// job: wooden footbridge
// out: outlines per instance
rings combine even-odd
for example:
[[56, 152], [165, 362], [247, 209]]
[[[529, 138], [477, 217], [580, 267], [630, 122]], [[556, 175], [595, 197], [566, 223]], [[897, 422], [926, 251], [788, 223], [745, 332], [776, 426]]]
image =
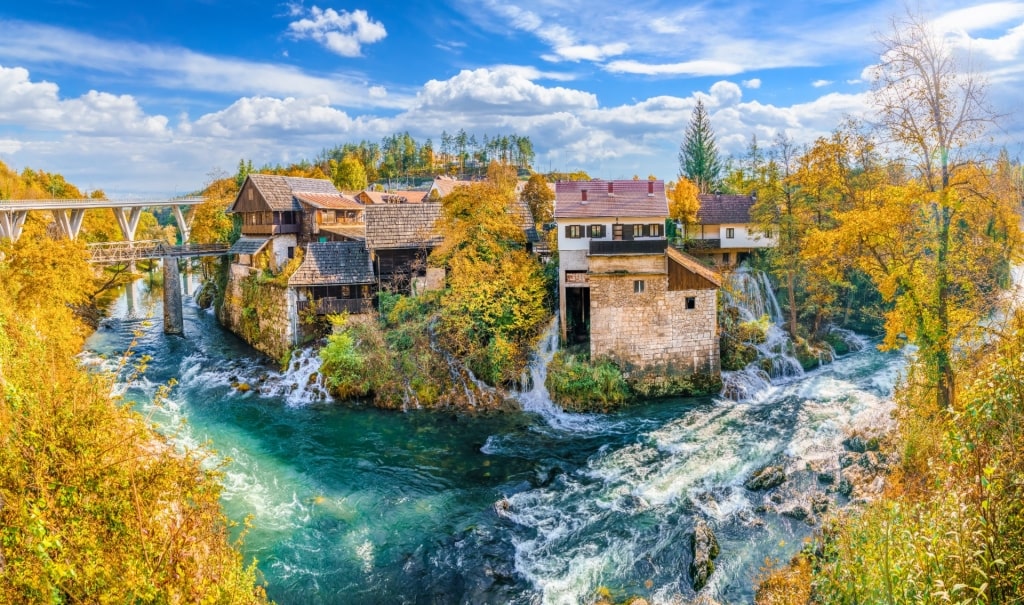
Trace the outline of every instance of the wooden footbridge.
[[[189, 244], [190, 225], [181, 209], [204, 203], [204, 198], [190, 197], [164, 200], [112, 200], [78, 199], [0, 200], [0, 239], [8, 238], [15, 242], [20, 238], [29, 212], [47, 212], [51, 214], [62, 235], [70, 239], [76, 239], [80, 233], [85, 212], [89, 210], [111, 209], [124, 237], [124, 241], [88, 244], [91, 261], [98, 264], [123, 264], [145, 259], [162, 259], [164, 278], [164, 332], [170, 334], [183, 334], [182, 303], [179, 274], [178, 259], [206, 256], [222, 256], [229, 252], [227, 244]], [[156, 207], [171, 207], [184, 245], [177, 246], [154, 240], [134, 241], [142, 210]]]

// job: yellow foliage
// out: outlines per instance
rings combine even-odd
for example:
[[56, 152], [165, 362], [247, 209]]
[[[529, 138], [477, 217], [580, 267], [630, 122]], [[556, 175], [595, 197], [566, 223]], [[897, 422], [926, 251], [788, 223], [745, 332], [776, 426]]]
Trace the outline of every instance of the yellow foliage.
[[698, 212], [700, 208], [699, 189], [696, 184], [684, 177], [680, 177], [679, 182], [669, 183], [666, 192], [669, 204], [669, 217], [681, 222], [684, 226], [696, 223]]

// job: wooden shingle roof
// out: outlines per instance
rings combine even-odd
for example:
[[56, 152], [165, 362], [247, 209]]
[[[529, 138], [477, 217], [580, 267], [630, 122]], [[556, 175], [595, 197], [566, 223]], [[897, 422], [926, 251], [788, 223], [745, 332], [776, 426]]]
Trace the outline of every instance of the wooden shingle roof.
[[365, 205], [341, 193], [333, 193], [295, 192], [294, 197], [301, 201], [317, 208], [330, 209], [362, 210]]
[[290, 286], [341, 285], [364, 284], [374, 283], [375, 279], [369, 253], [362, 242], [327, 242], [325, 243], [311, 243], [307, 245], [302, 262], [297, 270], [293, 273], [288, 282]]
[[577, 218], [620, 217], [668, 217], [668, 205], [663, 181], [629, 180], [599, 181], [556, 182], [555, 219]]
[[707, 267], [695, 258], [670, 246], [666, 250], [666, 255], [673, 261], [684, 267], [691, 272], [704, 278], [713, 284], [718, 287], [722, 287], [722, 276], [715, 271]]
[[413, 248], [424, 246], [433, 247], [439, 244], [442, 238], [434, 226], [441, 214], [441, 203], [423, 203], [421, 204], [384, 204], [367, 206], [365, 210], [366, 244], [371, 250], [382, 249]]
[[723, 224], [746, 224], [751, 222], [750, 210], [756, 201], [756, 197], [745, 195], [699, 194], [700, 208], [697, 214], [697, 222], [704, 225]]
[[234, 243], [229, 250], [229, 254], [241, 254], [250, 255], [258, 253], [268, 242], [270, 238], [255, 238], [242, 236]]
[[248, 178], [258, 190], [273, 211], [297, 211], [302, 210], [294, 194], [298, 192], [336, 195], [341, 195], [330, 180], [324, 179], [317, 179], [261, 174], [249, 174]]

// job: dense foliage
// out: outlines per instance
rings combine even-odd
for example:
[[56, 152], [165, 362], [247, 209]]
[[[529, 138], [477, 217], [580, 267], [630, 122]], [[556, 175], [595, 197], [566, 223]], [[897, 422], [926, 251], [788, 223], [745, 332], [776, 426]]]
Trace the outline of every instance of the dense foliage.
[[438, 333], [445, 348], [466, 361], [477, 376], [491, 384], [505, 383], [518, 380], [526, 364], [528, 355], [548, 315], [544, 304], [548, 290], [543, 269], [539, 262], [525, 250], [526, 238], [519, 218], [513, 210], [515, 200], [514, 179], [501, 188], [502, 178], [497, 178], [502, 166], [494, 164], [489, 181], [458, 188], [442, 200], [441, 229], [445, 237], [444, 243], [432, 254], [431, 262], [447, 266], [448, 272], [447, 287], [441, 299]]
[[588, 355], [577, 355], [559, 351], [549, 364], [545, 384], [553, 401], [568, 410], [585, 412], [598, 411], [609, 411], [622, 406], [632, 398], [632, 393], [619, 368], [612, 361], [605, 359], [591, 361]]
[[[89, 374], [79, 368], [75, 357], [87, 332], [70, 308], [86, 301], [94, 285], [83, 242], [50, 239], [43, 219], [31, 216], [17, 245], [0, 241], [0, 603], [60, 603], [79, 602], [252, 603], [264, 601], [254, 566], [246, 567], [228, 539], [231, 525], [220, 510], [217, 471], [206, 469], [207, 455], [200, 451], [178, 452], [140, 416], [111, 399], [113, 376]], [[126, 360], [141, 372], [146, 360]]]

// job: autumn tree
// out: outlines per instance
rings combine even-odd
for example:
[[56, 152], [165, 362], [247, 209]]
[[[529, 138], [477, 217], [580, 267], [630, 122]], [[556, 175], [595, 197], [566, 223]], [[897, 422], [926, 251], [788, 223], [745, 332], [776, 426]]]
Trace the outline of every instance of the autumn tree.
[[677, 182], [669, 182], [666, 191], [669, 207], [669, 217], [681, 223], [685, 234], [688, 226], [696, 223], [698, 210], [700, 209], [699, 190], [695, 183], [682, 175]]
[[537, 224], [545, 224], [553, 221], [553, 204], [555, 197], [554, 192], [543, 175], [535, 172], [530, 178], [523, 189], [521, 195], [522, 199], [527, 203]]
[[702, 100], [698, 100], [692, 114], [691, 119], [679, 152], [680, 175], [686, 177], [697, 185], [700, 193], [709, 193], [713, 191], [718, 182], [721, 170], [721, 165], [715, 140], [715, 136]]
[[356, 154], [350, 153], [343, 157], [340, 161], [330, 160], [331, 180], [338, 189], [345, 191], [361, 191], [367, 188], [368, 184], [367, 176], [365, 168]]
[[510, 209], [515, 197], [490, 182], [483, 182], [457, 188], [442, 200], [443, 208], [439, 226], [445, 242], [432, 253], [430, 262], [448, 267], [448, 287], [442, 295], [438, 332], [446, 348], [466, 360], [477, 375], [492, 384], [514, 380], [520, 375], [539, 329], [548, 316], [544, 306], [546, 292], [542, 269], [537, 260], [525, 251], [526, 239], [520, 224]]
[[886, 346], [898, 346], [901, 334], [914, 341], [938, 410], [948, 410], [955, 401], [955, 355], [979, 328], [979, 320], [991, 312], [995, 299], [991, 294], [998, 286], [993, 260], [1015, 249], [1019, 222], [1008, 209], [1009, 200], [988, 186], [992, 170], [976, 157], [978, 142], [994, 117], [985, 101], [985, 83], [969, 66], [957, 60], [944, 41], [920, 17], [909, 15], [893, 22], [893, 32], [882, 40], [883, 54], [874, 71], [873, 96], [881, 134], [892, 157], [881, 178], [872, 178], [854, 197], [850, 209], [836, 214], [837, 229], [822, 235], [815, 245], [821, 269], [844, 257], [873, 279], [883, 297], [893, 306], [886, 316]]

